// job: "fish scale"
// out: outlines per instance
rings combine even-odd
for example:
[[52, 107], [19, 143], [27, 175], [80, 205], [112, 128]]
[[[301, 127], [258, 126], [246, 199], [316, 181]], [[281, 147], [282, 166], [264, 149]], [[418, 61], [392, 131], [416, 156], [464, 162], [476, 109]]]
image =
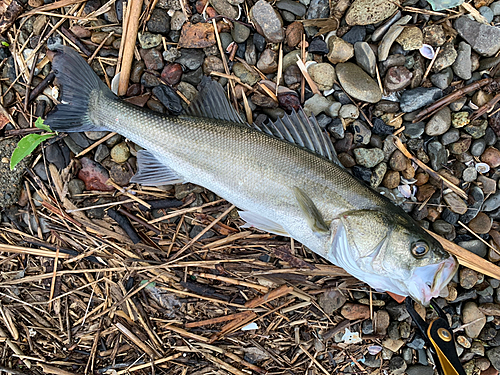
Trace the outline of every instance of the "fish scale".
[[59, 46], [53, 62], [58, 84], [62, 86], [62, 101], [45, 121], [53, 130], [71, 131], [109, 130], [119, 133], [145, 149], [138, 152], [138, 173], [131, 181], [154, 185], [182, 181], [201, 185], [237, 206], [248, 225], [274, 233], [293, 237], [307, 247], [376, 289], [411, 296], [424, 305], [443, 291], [457, 269], [458, 263], [428, 234], [400, 208], [353, 177], [338, 162], [329, 138], [323, 137], [316, 121], [307, 119], [303, 112], [284, 117], [282, 122], [270, 123], [263, 127], [245, 125], [229, 104], [220, 85], [208, 79], [204, 79], [199, 95], [183, 116], [171, 117], [134, 106], [116, 97], [99, 79], [82, 58], [74, 50]]

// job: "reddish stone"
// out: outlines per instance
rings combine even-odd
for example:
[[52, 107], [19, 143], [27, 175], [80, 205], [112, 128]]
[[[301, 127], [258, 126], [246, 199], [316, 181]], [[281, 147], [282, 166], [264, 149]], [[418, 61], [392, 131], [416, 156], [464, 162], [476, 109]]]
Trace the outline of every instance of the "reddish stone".
[[168, 64], [164, 67], [162, 72], [161, 75], [162, 80], [169, 85], [174, 86], [180, 82], [183, 73], [182, 66], [178, 63], [174, 63], [172, 64]]
[[126, 95], [127, 97], [131, 97], [139, 95], [142, 93], [142, 85], [137, 83], [129, 86], [129, 87], [127, 90]]
[[85, 184], [86, 190], [109, 191], [113, 191], [114, 187], [106, 184], [109, 178], [109, 173], [103, 166], [96, 162], [88, 158], [85, 157], [80, 160], [82, 167], [78, 174], [78, 178], [82, 180]]
[[495, 168], [499, 166], [500, 166], [500, 151], [494, 147], [488, 147], [483, 153], [481, 156], [481, 161], [488, 164], [490, 167]]
[[285, 37], [286, 35], [286, 44], [291, 47], [294, 47], [298, 45], [301, 41], [302, 36], [304, 28], [303, 29], [303, 25], [301, 22], [295, 21], [288, 26], [286, 30]]
[[351, 303], [347, 303], [342, 307], [341, 311], [341, 315], [345, 318], [349, 320], [360, 320], [368, 319], [370, 316], [370, 310], [369, 306], [365, 305]]
[[288, 112], [292, 112], [292, 110], [298, 111], [300, 107], [300, 100], [298, 96], [292, 93], [286, 93], [282, 94], [278, 94], [278, 97], [279, 105]]
[[212, 46], [216, 43], [214, 31], [212, 23], [201, 23], [194, 24], [187, 22], [182, 26], [181, 34], [178, 45], [182, 48], [204, 48]]

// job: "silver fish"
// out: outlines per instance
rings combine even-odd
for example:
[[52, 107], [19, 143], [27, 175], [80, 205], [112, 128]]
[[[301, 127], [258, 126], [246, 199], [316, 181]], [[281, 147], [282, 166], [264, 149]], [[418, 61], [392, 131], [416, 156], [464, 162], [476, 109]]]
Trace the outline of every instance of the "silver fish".
[[458, 262], [400, 208], [350, 175], [339, 163], [330, 139], [322, 133], [315, 119], [308, 119], [301, 110], [270, 124], [253, 127], [244, 123], [228, 102], [220, 85], [206, 78], [198, 96], [181, 117], [171, 117], [131, 105], [115, 96], [76, 52], [70, 48], [58, 46], [53, 61], [53, 69], [62, 91], [62, 101], [45, 121], [54, 130], [70, 132], [79, 131], [106, 130], [117, 132], [145, 149], [138, 152], [138, 172], [131, 181], [147, 185], [160, 185], [185, 182], [201, 185], [236, 205], [247, 226], [294, 238], [313, 251], [378, 290], [411, 297], [425, 305], [434, 297], [447, 290], [446, 286], [458, 268]]

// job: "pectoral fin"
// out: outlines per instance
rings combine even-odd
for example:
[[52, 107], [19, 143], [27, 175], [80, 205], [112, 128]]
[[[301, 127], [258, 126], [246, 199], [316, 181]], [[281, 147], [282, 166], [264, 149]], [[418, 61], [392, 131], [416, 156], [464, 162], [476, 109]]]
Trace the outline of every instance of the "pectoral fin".
[[293, 187], [293, 191], [296, 199], [301, 209], [304, 214], [306, 219], [309, 226], [314, 232], [323, 234], [329, 232], [329, 228], [324, 219], [322, 215], [314, 203], [308, 195], [304, 191], [297, 187]]
[[157, 186], [181, 183], [185, 182], [183, 178], [170, 168], [160, 162], [148, 151], [144, 150], [140, 150], [137, 154], [138, 171], [129, 182], [138, 183], [147, 186]]

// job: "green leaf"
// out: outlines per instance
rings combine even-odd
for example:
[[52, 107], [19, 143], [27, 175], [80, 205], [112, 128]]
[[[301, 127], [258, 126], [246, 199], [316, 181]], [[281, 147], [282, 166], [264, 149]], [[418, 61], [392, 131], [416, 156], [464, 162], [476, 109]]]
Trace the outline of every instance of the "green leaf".
[[39, 128], [40, 129], [44, 130], [48, 132], [52, 132], [52, 131], [49, 126], [44, 124], [44, 120], [40, 117], [39, 116], [35, 122], [35, 127]]
[[32, 153], [37, 146], [42, 142], [54, 136], [54, 132], [49, 134], [30, 134], [22, 138], [19, 142], [16, 148], [12, 154], [10, 164], [10, 169], [13, 170], [18, 163], [27, 156]]
[[6, 47], [9, 47], [10, 45], [8, 42], [4, 41], [2, 41], [1, 44]]

